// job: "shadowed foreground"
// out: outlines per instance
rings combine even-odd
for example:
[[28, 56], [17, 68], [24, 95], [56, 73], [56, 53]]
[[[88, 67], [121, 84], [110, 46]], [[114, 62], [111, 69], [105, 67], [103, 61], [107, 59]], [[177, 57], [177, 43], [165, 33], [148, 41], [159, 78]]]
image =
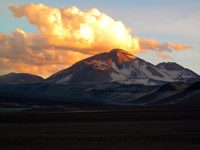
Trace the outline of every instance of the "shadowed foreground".
[[142, 150], [174, 150], [200, 150], [200, 110], [195, 109], [193, 110], [145, 110], [131, 111], [99, 112], [48, 112], [42, 113], [38, 112], [2, 113], [0, 115], [1, 118], [0, 123], [0, 150], [33, 150], [40, 149], [45, 150], [58, 149], [81, 150]]

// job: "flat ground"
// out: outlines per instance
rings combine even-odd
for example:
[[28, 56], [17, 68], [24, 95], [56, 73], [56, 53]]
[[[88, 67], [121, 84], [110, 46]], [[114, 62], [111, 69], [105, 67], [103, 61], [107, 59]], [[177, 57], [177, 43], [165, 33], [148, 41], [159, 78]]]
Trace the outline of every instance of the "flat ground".
[[0, 149], [3, 150], [60, 150], [64, 149], [71, 150], [200, 150], [200, 109], [190, 109], [150, 110], [152, 109], [144, 110], [140, 110], [138, 109], [134, 111], [115, 111], [83, 112], [12, 112], [0, 113]]

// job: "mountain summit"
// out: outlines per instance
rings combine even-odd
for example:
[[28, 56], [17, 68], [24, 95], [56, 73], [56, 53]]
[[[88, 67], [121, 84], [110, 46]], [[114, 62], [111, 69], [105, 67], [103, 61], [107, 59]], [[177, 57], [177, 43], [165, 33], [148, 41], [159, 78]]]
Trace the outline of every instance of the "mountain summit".
[[116, 82], [136, 84], [154, 85], [159, 84], [163, 84], [167, 82], [181, 81], [184, 82], [192, 82], [198, 80], [200, 80], [200, 76], [188, 69], [186, 69], [179, 65], [175, 63], [161, 63], [156, 66], [141, 59], [123, 50], [119, 49], [114, 49], [107, 53], [101, 53], [80, 61], [68, 68], [58, 72], [47, 78], [46, 82], [61, 84], [74, 83], [101, 83]]

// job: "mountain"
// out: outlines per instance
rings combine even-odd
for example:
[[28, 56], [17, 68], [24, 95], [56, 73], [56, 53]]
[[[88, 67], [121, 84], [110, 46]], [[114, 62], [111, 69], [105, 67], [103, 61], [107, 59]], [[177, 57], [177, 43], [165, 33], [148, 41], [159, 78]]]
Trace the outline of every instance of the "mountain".
[[185, 82], [170, 82], [172, 83], [168, 83], [163, 86], [155, 91], [149, 94], [147, 94], [136, 99], [134, 99], [128, 103], [130, 103], [142, 105], [151, 105], [152, 103], [156, 103], [163, 102], [163, 99], [167, 98], [182, 92], [188, 87], [190, 86], [190, 84]]
[[44, 79], [42, 77], [35, 75], [24, 73], [11, 73], [4, 75], [0, 76], [0, 84], [24, 84], [35, 83], [42, 82]]
[[200, 80], [200, 76], [188, 69], [186, 69], [179, 65], [175, 63], [162, 63], [155, 66], [154, 65], [139, 58], [123, 50], [119, 49], [114, 49], [107, 53], [101, 53], [80, 61], [68, 68], [60, 71], [47, 78], [45, 82], [52, 83], [60, 84], [79, 83], [104, 83], [115, 82], [133, 84], [155, 85], [164, 84], [170, 82], [180, 81], [183, 82], [193, 82], [197, 80]]
[[199, 75], [198, 75], [192, 71], [177, 64], [173, 62], [170, 62], [166, 63], [161, 63], [155, 66], [158, 68], [163, 72], [167, 74], [173, 78], [175, 78], [180, 81], [187, 82], [195, 82], [199, 80]]
[[79, 105], [85, 104], [89, 105], [104, 104], [108, 105], [112, 104], [119, 105], [124, 104], [126, 105], [128, 101], [132, 100], [133, 98], [137, 98], [143, 96], [152, 92], [159, 88], [161, 86], [153, 86], [139, 85], [133, 84], [135, 85], [115, 83], [103, 84], [61, 84], [39, 83], [36, 84], [0, 84], [0, 108], [11, 107], [24, 107], [22, 108], [39, 106], [44, 107], [48, 106], [55, 107], [59, 106], [60, 107], [72, 105]]
[[173, 107], [178, 106], [191, 107], [200, 107], [200, 102], [199, 98], [200, 96], [200, 81], [191, 84], [183, 82], [178, 82], [168, 83], [164, 85], [148, 86], [149, 85], [125, 84], [116, 83], [102, 84], [54, 84], [48, 83], [26, 84], [0, 84], [0, 108], [46, 108], [50, 107], [54, 108], [58, 107], [67, 108], [72, 106], [79, 108], [79, 106], [97, 106], [102, 108], [106, 105], [127, 106], [135, 107], [142, 106], [151, 106], [156, 106]]
[[199, 100], [200, 94], [200, 81], [194, 82], [196, 83], [191, 84], [183, 82], [179, 82], [169, 83], [154, 91], [152, 93], [148, 94], [145, 95], [135, 99], [134, 98], [128, 103], [135, 105], [145, 105], [149, 106], [162, 105], [173, 105], [196, 106], [200, 106], [200, 98]]
[[186, 88], [182, 91], [177, 93], [177, 94], [167, 97], [151, 104], [152, 105], [159, 105], [174, 104], [185, 105], [190, 106], [188, 105], [193, 105], [195, 106], [200, 105], [200, 81], [194, 83], [193, 84]]

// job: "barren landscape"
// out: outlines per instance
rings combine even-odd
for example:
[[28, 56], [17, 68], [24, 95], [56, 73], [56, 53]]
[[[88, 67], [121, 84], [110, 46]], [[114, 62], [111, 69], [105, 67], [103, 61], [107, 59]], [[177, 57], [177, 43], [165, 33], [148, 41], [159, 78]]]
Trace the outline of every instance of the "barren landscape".
[[32, 150], [41, 149], [45, 150], [58, 149], [83, 150], [141, 150], [196, 150], [200, 149], [200, 109], [186, 109], [182, 108], [176, 109], [171, 108], [169, 109], [148, 109], [138, 108], [133, 111], [127, 111], [123, 110], [119, 111], [114, 110], [110, 111], [88, 111], [65, 112], [53, 111], [41, 112], [37, 111], [19, 112], [1, 112], [0, 117], [0, 144], [1, 150], [25, 150], [29, 149]]

